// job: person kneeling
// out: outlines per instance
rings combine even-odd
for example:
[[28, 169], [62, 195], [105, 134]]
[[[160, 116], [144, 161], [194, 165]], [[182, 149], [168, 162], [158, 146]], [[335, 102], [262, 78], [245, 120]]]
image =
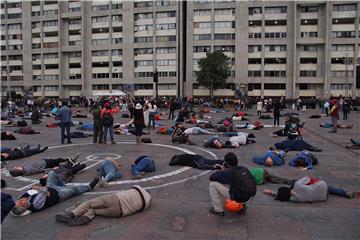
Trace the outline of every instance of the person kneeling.
[[150, 206], [151, 197], [150, 193], [143, 188], [135, 184], [130, 190], [121, 191], [109, 194], [92, 199], [86, 201], [74, 209], [70, 211], [65, 211], [62, 213], [56, 215], [56, 220], [67, 224], [70, 226], [74, 226], [86, 224], [90, 222], [94, 219], [96, 215], [115, 218], [126, 216], [142, 211]]
[[241, 214], [245, 214], [247, 207], [243, 203], [247, 201], [256, 194], [256, 182], [253, 176], [250, 172], [246, 167], [238, 166], [238, 159], [234, 153], [227, 153], [224, 158], [224, 163], [221, 171], [218, 171], [212, 174], [210, 177], [209, 191], [212, 203], [212, 208], [208, 211], [211, 213], [218, 216], [223, 216], [225, 215], [222, 201], [222, 197], [232, 200], [236, 201], [238, 203], [242, 204], [241, 210], [237, 213]]

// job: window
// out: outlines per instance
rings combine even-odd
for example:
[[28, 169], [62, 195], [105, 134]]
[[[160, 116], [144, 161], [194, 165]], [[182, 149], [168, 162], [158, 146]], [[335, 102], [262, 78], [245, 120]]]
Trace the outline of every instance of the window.
[[257, 90], [261, 90], [261, 84], [259, 83], [252, 83], [248, 84], [248, 90], [250, 91]]
[[109, 85], [107, 84], [99, 84], [97, 85], [92, 85], [92, 89], [95, 90], [109, 90]]
[[215, 28], [235, 28], [235, 21], [222, 21], [220, 22], [215, 22]]
[[43, 25], [44, 27], [51, 26], [58, 26], [58, 21], [56, 20], [52, 20], [54, 21], [43, 21]]
[[312, 12], [317, 12], [319, 11], [318, 6], [301, 6], [301, 12], [305, 13]]
[[72, 69], [76, 68], [74, 69], [78, 68], [81, 68], [81, 64], [79, 63], [69, 63], [69, 68], [74, 68]]
[[307, 38], [318, 37], [318, 32], [301, 32], [301, 38]]
[[211, 40], [211, 34], [195, 34], [193, 35], [193, 39], [194, 41], [203, 40]]
[[6, 4], [7, 8], [21, 8], [21, 2], [17, 2], [13, 3], [11, 2], [9, 2]]
[[264, 64], [286, 64], [286, 58], [265, 58], [264, 60]]
[[201, 29], [211, 28], [212, 25], [211, 22], [194, 22], [193, 24], [193, 28], [203, 28]]
[[301, 19], [300, 23], [302, 24], [300, 25], [318, 25], [318, 19]]
[[122, 3], [115, 3], [113, 2], [111, 6], [112, 9], [122, 9], [123, 6]]
[[301, 47], [300, 45], [300, 49], [301, 51], [316, 52], [318, 49], [317, 45], [302, 45]]
[[351, 44], [347, 45], [339, 44], [333, 44], [332, 47], [332, 51], [348, 51], [353, 52], [355, 48], [355, 46]]
[[138, 43], [153, 42], [153, 37], [135, 37], [134, 40], [134, 42]]
[[135, 84], [135, 90], [144, 90], [142, 89], [146, 90], [149, 89], [149, 90], [153, 89], [153, 84]]
[[152, 7], [153, 6], [153, 2], [151, 1], [144, 1], [142, 2], [135, 2], [134, 5], [135, 9], [136, 8]]
[[256, 71], [252, 70], [249, 70], [248, 73], [248, 77], [261, 77], [261, 71], [259, 70], [254, 70]]
[[93, 73], [93, 78], [96, 79], [97, 78], [98, 79], [109, 78], [109, 73]]
[[81, 44], [81, 40], [77, 40], [73, 41], [69, 41], [69, 46], [80, 46]]
[[235, 53], [235, 46], [214, 46], [214, 51], [230, 52]]
[[358, 5], [354, 4], [341, 4], [337, 5], [333, 5], [333, 11], [341, 11], [339, 12], [348, 11], [356, 11], [356, 6]]
[[123, 78], [123, 73], [121, 72], [117, 73], [112, 73], [112, 78]]
[[198, 53], [203, 52], [211, 52], [211, 46], [194, 46], [193, 49], [193, 51]]
[[156, 53], [159, 54], [172, 54], [176, 53], [176, 48], [174, 47], [166, 47], [162, 48], [156, 48]]
[[248, 35], [249, 39], [257, 38], [261, 38], [262, 33], [249, 33]]
[[356, 34], [356, 32], [354, 31], [332, 31], [332, 37], [335, 38], [354, 38]]
[[176, 86], [176, 84], [159, 84], [158, 86], [160, 90], [170, 90], [177, 89]]
[[71, 25], [77, 25], [81, 24], [81, 19], [69, 19], [68, 24]]
[[109, 40], [110, 39], [95, 39], [97, 40], [92, 40], [92, 45], [104, 45], [108, 44]]
[[206, 16], [211, 15], [211, 10], [209, 9], [203, 9], [201, 10], [194, 10], [194, 16]]
[[[71, 85], [67, 87], [70, 89], [68, 90], [73, 91], [81, 91], [82, 87], [81, 85]], [[81, 79], [81, 74], [80, 77]], [[77, 75], [79, 75], [78, 73]]]
[[57, 59], [59, 57], [58, 53], [49, 53], [45, 54], [44, 52], [43, 57], [45, 59]]
[[103, 22], [109, 22], [109, 16], [101, 16], [97, 17], [92, 17], [92, 23]]
[[9, 30], [23, 29], [22, 28], [22, 24], [20, 23], [18, 24], [8, 24], [7, 26]]
[[109, 62], [93, 62], [92, 65], [93, 68], [98, 68], [109, 67]]
[[138, 49], [135, 49], [134, 52], [135, 57], [136, 55], [149, 54], [153, 54], [153, 49], [151, 48], [142, 48]]
[[155, 1], [155, 5], [158, 6], [166, 6], [175, 5], [176, 3], [176, 1], [168, 0], [158, 0], [160, 1]]
[[352, 84], [347, 84], [349, 85], [343, 84], [330, 84], [330, 89], [335, 90], [339, 90], [352, 89]]
[[112, 38], [111, 41], [112, 44], [115, 44], [122, 43], [122, 38]]
[[175, 66], [176, 64], [176, 60], [171, 60], [164, 59], [160, 60], [157, 60], [156, 63], [157, 66]]
[[74, 79], [81, 79], [81, 74], [70, 74], [69, 77], [69, 79], [73, 80]]
[[148, 66], [153, 66], [153, 60], [138, 60], [140, 61], [135, 61], [135, 67]]
[[122, 56], [122, 49], [115, 49], [111, 50], [111, 52], [112, 56]]
[[135, 14], [135, 20], [144, 19], [152, 19], [153, 17], [153, 13], [138, 13], [140, 14]]
[[267, 77], [286, 77], [286, 71], [264, 71], [264, 76]]
[[[10, 81], [23, 81], [23, 76], [10, 76]], [[18, 92], [22, 92], [22, 88], [22, 87], [18, 87], [21, 88], [21, 90]], [[16, 91], [15, 88], [14, 90]]]
[[14, 13], [12, 14], [8, 14], [7, 17], [8, 19], [12, 19], [21, 18], [22, 16], [22, 14], [20, 13]]
[[74, 58], [81, 57], [82, 56], [81, 52], [70, 52], [69, 55], [70, 58]]
[[176, 35], [171, 35], [169, 36], [157, 36], [156, 39], [157, 42], [167, 42], [176, 41]]
[[122, 65], [122, 61], [113, 61], [113, 66], [116, 67], [121, 67]]
[[22, 45], [9, 45], [8, 48], [8, 50], [22, 50]]
[[112, 22], [122, 22], [122, 15], [112, 15]]
[[267, 32], [269, 33], [265, 33], [265, 38], [285, 38], [287, 37], [287, 33], [285, 32]]
[[[21, 55], [10, 55], [8, 56], [9, 60], [10, 61], [22, 60], [21, 61], [23, 60], [23, 56]], [[5, 56], [0, 56], [3, 57], [7, 57]], [[4, 60], [6, 59], [2, 59], [2, 61]]]
[[33, 78], [31, 79], [36, 80], [42, 80], [42, 76], [40, 75], [33, 75]]
[[[317, 72], [316, 71], [306, 70], [301, 70], [300, 73], [300, 77], [315, 77], [317, 76]], [[305, 90], [307, 89], [302, 89]]]
[[331, 76], [336, 77], [353, 77], [353, 71], [331, 71]]
[[146, 24], [148, 25], [143, 25], [135, 26], [135, 32], [140, 31], [145, 31], [152, 30], [154, 29], [154, 25], [152, 24]]
[[40, 16], [41, 14], [41, 12], [39, 11], [34, 11], [36, 12], [32, 12], [32, 16]]
[[176, 72], [169, 72], [169, 77], [176, 77]]
[[261, 64], [262, 63], [262, 59], [260, 58], [248, 58], [248, 64]]
[[47, 10], [45, 11], [44, 9], [43, 14], [43, 16], [50, 16], [57, 15], [58, 14], [58, 10]]
[[278, 83], [279, 84], [273, 83], [269, 84], [265, 83], [264, 85], [264, 89], [267, 90], [285, 90], [286, 88], [286, 84]]
[[32, 49], [37, 49], [41, 48], [41, 43], [33, 43], [32, 45]]
[[45, 69], [58, 69], [59, 65], [57, 64], [47, 64], [46, 66], [45, 64]]
[[58, 80], [58, 75], [44, 75], [44, 76], [43, 80], [47, 80], [51, 81], [52, 80]]
[[235, 14], [235, 9], [231, 8], [227, 9], [215, 9], [215, 15], [230, 15], [234, 16]]
[[15, 71], [22, 71], [22, 66], [17, 65], [15, 66], [9, 66], [9, 68], [10, 72]]
[[285, 45], [265, 45], [265, 51], [271, 52], [275, 52], [276, 50], [276, 52], [287, 51], [287, 46]]
[[135, 77], [138, 78], [149, 77], [153, 77], [153, 72], [135, 72]]
[[109, 5], [107, 4], [105, 5], [100, 5], [94, 6], [92, 7], [92, 11], [95, 12], [100, 11], [109, 10]]
[[262, 46], [260, 45], [249, 45], [248, 48], [248, 53], [259, 52], [261, 52]]
[[99, 50], [95, 51], [92, 51], [92, 56], [109, 56], [109, 51], [107, 50]]
[[278, 7], [265, 7], [265, 13], [268, 14], [274, 14], [287, 13], [287, 7], [285, 6], [282, 6]]
[[157, 18], [169, 18], [176, 17], [176, 13], [175, 11], [172, 11], [168, 12], [157, 12], [156, 15]]
[[300, 63], [303, 64], [316, 64], [317, 62], [317, 58], [300, 58]]
[[176, 29], [176, 25], [175, 23], [172, 23], [168, 24], [157, 24], [156, 27], [157, 30], [167, 30]]
[[235, 39], [235, 34], [233, 33], [225, 33], [223, 34], [214, 34], [214, 40], [226, 40]]
[[8, 39], [11, 40], [16, 40], [17, 39], [22, 40], [22, 34], [11, 34], [13, 35], [8, 35]]
[[262, 12], [262, 8], [260, 7], [250, 7], [249, 10], [249, 16], [257, 14], [261, 14]]

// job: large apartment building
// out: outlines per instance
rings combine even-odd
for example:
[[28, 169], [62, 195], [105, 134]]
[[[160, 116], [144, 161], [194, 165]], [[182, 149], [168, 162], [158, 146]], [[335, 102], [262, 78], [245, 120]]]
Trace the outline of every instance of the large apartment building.
[[241, 86], [247, 88], [249, 96], [317, 97], [335, 95], [359, 96], [360, 80], [360, 3], [356, 1], [340, 1], [336, 2], [322, 1], [215, 1], [211, 0], [187, 1], [84, 1], [1, 1], [1, 95], [12, 90], [21, 93], [30, 89], [35, 96], [49, 97], [58, 96], [64, 97], [85, 95], [89, 96], [103, 92], [117, 90], [132, 90], [136, 96], [154, 96], [153, 71], [157, 69], [159, 77], [159, 96], [205, 96], [210, 94], [208, 90], [197, 85], [195, 72], [199, 70], [198, 60], [206, 56], [206, 52], [221, 51], [230, 57], [232, 70], [225, 89], [215, 90], [215, 96], [234, 96], [235, 89]]

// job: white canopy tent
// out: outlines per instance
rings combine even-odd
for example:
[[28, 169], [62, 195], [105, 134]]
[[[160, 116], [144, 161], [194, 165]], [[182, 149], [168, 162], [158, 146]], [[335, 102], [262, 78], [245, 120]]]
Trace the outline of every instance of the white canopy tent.
[[128, 95], [124, 92], [120, 90], [96, 90], [98, 91], [93, 91], [93, 96], [125, 96]]

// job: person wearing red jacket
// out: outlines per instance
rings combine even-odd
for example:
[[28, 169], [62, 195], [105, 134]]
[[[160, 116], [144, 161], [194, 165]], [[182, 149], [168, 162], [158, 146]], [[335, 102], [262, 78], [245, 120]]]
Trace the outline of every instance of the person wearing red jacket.
[[101, 112], [100, 117], [100, 119], [104, 129], [103, 130], [103, 138], [104, 142], [102, 143], [106, 144], [107, 139], [106, 141], [107, 132], [109, 131], [110, 138], [111, 140], [111, 144], [115, 144], [113, 132], [113, 126], [114, 122], [113, 113], [115, 113], [119, 112], [119, 108], [111, 108], [109, 101], [104, 104], [104, 107]]
[[337, 122], [339, 118], [339, 105], [337, 99], [333, 99], [331, 103], [330, 114], [332, 120], [332, 124], [333, 128], [331, 132], [330, 130], [330, 133], [335, 133], [337, 132], [337, 128], [338, 126]]

